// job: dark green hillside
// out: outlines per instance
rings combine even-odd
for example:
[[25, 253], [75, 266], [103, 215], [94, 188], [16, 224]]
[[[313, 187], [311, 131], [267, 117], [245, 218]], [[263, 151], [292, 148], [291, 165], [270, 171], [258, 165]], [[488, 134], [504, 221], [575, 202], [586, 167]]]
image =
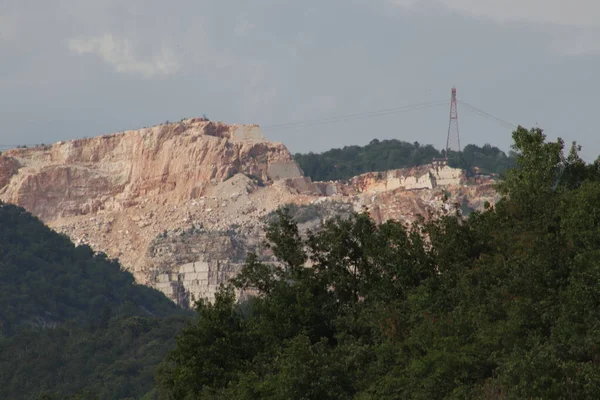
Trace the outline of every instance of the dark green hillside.
[[[411, 143], [395, 140], [380, 140], [374, 139], [366, 146], [346, 146], [342, 148], [332, 149], [322, 153], [295, 154], [295, 158], [306, 175], [317, 181], [342, 180], [367, 172], [382, 171], [417, 166], [431, 163], [434, 158], [442, 158], [445, 152], [436, 150], [432, 145], [422, 145], [417, 142]], [[474, 145], [466, 145], [461, 154], [450, 152], [449, 159], [450, 166], [461, 168], [474, 172], [475, 167], [479, 168], [480, 172], [486, 174], [500, 174], [514, 165], [515, 155], [511, 153], [507, 156], [504, 152], [497, 148], [487, 144], [482, 147]]]
[[138, 398], [152, 390], [154, 366], [162, 359], [173, 344], [173, 338], [187, 318], [184, 311], [177, 307], [161, 293], [147, 287], [134, 284], [132, 275], [122, 270], [117, 261], [107, 259], [104, 254], [96, 254], [87, 246], [74, 246], [66, 236], [57, 234], [20, 207], [2, 204], [0, 208], [0, 360], [0, 399], [38, 399], [42, 393], [54, 394], [59, 398], [87, 390], [103, 399]]
[[[174, 344], [174, 337], [185, 324], [187, 317], [175, 316], [164, 318], [133, 317], [115, 318], [84, 329], [74, 323], [61, 324], [52, 329], [29, 329], [9, 338], [0, 339], [0, 399], [41, 399], [43, 394], [52, 399], [61, 399], [65, 396], [89, 392], [99, 399], [139, 399], [146, 395], [148, 399], [153, 399], [153, 378], [156, 365], [163, 359]], [[92, 396], [84, 396], [88, 399], [97, 398]]]
[[20, 328], [30, 326], [45, 326], [72, 319], [82, 322], [95, 320], [101, 315], [130, 315], [163, 316], [174, 312], [179, 309], [161, 293], [141, 285], [134, 285], [134, 278], [129, 272], [123, 271], [116, 260], [109, 260], [104, 254], [96, 254], [87, 246], [74, 246], [66, 236], [57, 234], [23, 209], [12, 205], [1, 205], [0, 213], [0, 332], [9, 336]]

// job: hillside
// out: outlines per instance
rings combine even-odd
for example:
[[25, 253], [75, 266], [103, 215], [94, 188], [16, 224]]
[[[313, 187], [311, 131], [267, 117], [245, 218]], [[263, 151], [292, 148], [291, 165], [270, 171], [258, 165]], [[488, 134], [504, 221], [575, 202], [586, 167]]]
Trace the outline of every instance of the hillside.
[[0, 200], [22, 206], [57, 231], [64, 233], [76, 243], [83, 244], [119, 260], [138, 282], [159, 289], [181, 305], [191, 305], [194, 298], [212, 298], [219, 284], [238, 273], [246, 253], [256, 250], [265, 260], [272, 256], [267, 249], [258, 249], [264, 238], [262, 227], [267, 216], [283, 205], [290, 204], [312, 210], [305, 227], [317, 226], [324, 219], [344, 210], [360, 211], [366, 208], [379, 224], [393, 218], [409, 224], [420, 215], [428, 216], [458, 208], [467, 211], [481, 209], [486, 201], [493, 203], [497, 196], [493, 189], [494, 180], [484, 177], [470, 179], [462, 170], [446, 166], [430, 165], [379, 172], [369, 172], [344, 181], [314, 181], [306, 177], [285, 146], [265, 139], [256, 125], [230, 125], [198, 119], [187, 119], [180, 122], [86, 139], [56, 143], [52, 145], [6, 151], [0, 157]]
[[[346, 146], [342, 148], [333, 149], [320, 153], [295, 154], [294, 158], [306, 175], [315, 181], [343, 180], [365, 173], [412, 167], [429, 164], [435, 158], [440, 158], [444, 157], [444, 151], [439, 151], [431, 145], [422, 145], [418, 142], [410, 143], [393, 139], [380, 141], [374, 138], [367, 146]], [[478, 171], [483, 174], [500, 174], [514, 165], [515, 155], [511, 154], [507, 155], [499, 149], [486, 144], [482, 147], [470, 144], [465, 146], [461, 154], [453, 152], [449, 154], [449, 163], [451, 167], [459, 168], [472, 172]]]
[[0, 399], [37, 399], [42, 392], [70, 395], [87, 388], [104, 399], [112, 399], [115, 392], [122, 398], [142, 395], [152, 389], [153, 369], [174, 343], [173, 337], [184, 322], [186, 313], [158, 291], [135, 283], [132, 274], [123, 270], [117, 261], [108, 259], [104, 254], [96, 254], [87, 246], [76, 246], [64, 235], [56, 233], [22, 208], [12, 205], [0, 204], [0, 375], [2, 379]]
[[103, 313], [130, 315], [163, 316], [174, 313], [177, 309], [164, 295], [144, 286], [135, 284], [131, 273], [123, 271], [117, 260], [110, 260], [103, 254], [95, 254], [88, 245], [74, 246], [66, 236], [57, 234], [23, 209], [12, 205], [2, 204], [0, 208], [0, 333], [10, 336], [24, 327], [46, 328], [70, 320], [90, 322]]

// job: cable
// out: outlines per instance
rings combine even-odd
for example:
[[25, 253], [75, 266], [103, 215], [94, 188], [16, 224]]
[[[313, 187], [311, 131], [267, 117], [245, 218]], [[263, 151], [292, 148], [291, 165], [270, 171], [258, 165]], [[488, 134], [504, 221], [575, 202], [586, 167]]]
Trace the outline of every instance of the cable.
[[512, 128], [517, 128], [517, 125], [491, 114], [475, 107], [463, 101], [458, 102], [462, 104], [460, 105], [466, 106], [469, 110], [474, 112], [480, 115], [485, 117], [490, 118], [500, 123], [511, 127]]
[[477, 108], [461, 100], [457, 101], [462, 105], [465, 106], [472, 111], [482, 116], [490, 118], [507, 126], [514, 129], [518, 127], [518, 126], [512, 123], [502, 119], [484, 111]]
[[308, 121], [299, 121], [287, 123], [283, 123], [263, 126], [264, 129], [282, 128], [316, 124], [337, 122], [356, 118], [369, 117], [373, 117], [385, 115], [404, 111], [405, 112], [423, 108], [427, 108], [446, 104], [442, 102], [428, 102], [426, 103], [422, 103], [400, 107], [367, 112], [350, 114]]
[[[434, 101], [419, 103], [397, 107], [365, 112], [349, 114], [312, 120], [299, 121], [267, 125], [260, 126], [265, 130], [271, 130], [306, 127], [343, 122], [351, 120], [359, 120], [413, 111], [447, 105], [447, 102]], [[475, 107], [464, 101], [458, 100], [461, 105], [466, 107], [470, 111], [482, 116], [500, 123], [513, 129], [518, 126]], [[0, 145], [0, 150], [5, 150], [14, 148], [18, 145]], [[38, 144], [29, 144], [28, 147], [33, 147], [38, 146]]]
[[[398, 107], [366, 112], [350, 114], [307, 121], [299, 121], [261, 126], [262, 129], [268, 130], [272, 130], [292, 128], [307, 127], [325, 124], [337, 123], [355, 119], [365, 119], [400, 113], [408, 112], [423, 109], [446, 105], [446, 102], [435, 102], [431, 101]], [[17, 145], [0, 145], [0, 149], [6, 150], [19, 147]], [[29, 147], [35, 147], [40, 144], [25, 144]]]
[[354, 119], [364, 119], [388, 115], [398, 113], [408, 112], [416, 110], [423, 109], [445, 105], [447, 102], [427, 102], [425, 103], [421, 103], [399, 107], [366, 112], [349, 114], [338, 116], [306, 121], [300, 121], [268, 125], [260, 126], [266, 130], [271, 130], [291, 128], [312, 126], [317, 125], [341, 122]]

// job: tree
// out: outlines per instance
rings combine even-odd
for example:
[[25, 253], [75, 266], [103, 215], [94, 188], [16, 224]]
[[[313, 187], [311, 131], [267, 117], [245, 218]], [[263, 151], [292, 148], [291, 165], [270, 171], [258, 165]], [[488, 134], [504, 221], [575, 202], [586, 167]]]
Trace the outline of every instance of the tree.
[[[431, 145], [423, 145], [418, 142], [411, 143], [395, 140], [382, 140], [374, 139], [365, 146], [349, 146], [339, 149], [332, 149], [321, 154], [309, 153], [305, 154], [297, 153], [294, 157], [305, 174], [316, 181], [343, 180], [367, 172], [375, 172], [430, 164], [434, 158], [445, 158], [445, 150], [438, 151]], [[461, 153], [453, 152], [449, 154], [449, 166], [465, 169], [470, 172], [474, 172], [474, 167], [478, 167], [483, 174], [501, 174], [507, 169], [513, 166], [515, 158], [513, 154], [507, 155], [499, 149], [486, 144], [482, 147], [467, 144]]]
[[[181, 336], [167, 366], [167, 382], [181, 382], [181, 391], [159, 379], [161, 393], [167, 398], [213, 398], [318, 399], [573, 398], [592, 399], [600, 396], [600, 296], [597, 289], [600, 284], [600, 211], [600, 182], [597, 164], [586, 164], [578, 158], [576, 145], [565, 157], [562, 140], [547, 142], [542, 130], [518, 128], [513, 134], [515, 167], [506, 173], [499, 187], [503, 199], [481, 212], [473, 212], [466, 218], [453, 214], [407, 226], [392, 220], [377, 226], [366, 213], [356, 213], [347, 218], [331, 218], [315, 231], [301, 233], [288, 211], [282, 209], [267, 228], [267, 240], [280, 263], [268, 264], [251, 255], [239, 277], [232, 283], [237, 289], [254, 287], [259, 293], [247, 303], [236, 304], [230, 294], [234, 288], [225, 289], [214, 306], [199, 304], [194, 329]], [[484, 146], [482, 152], [490, 157], [498, 153], [490, 146]]]

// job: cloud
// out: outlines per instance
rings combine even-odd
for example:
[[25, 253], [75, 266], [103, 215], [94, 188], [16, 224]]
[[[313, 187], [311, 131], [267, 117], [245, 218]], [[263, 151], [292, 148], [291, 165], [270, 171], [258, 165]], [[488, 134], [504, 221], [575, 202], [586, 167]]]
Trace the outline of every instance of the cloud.
[[512, 23], [531, 24], [536, 30], [546, 33], [552, 38], [551, 49], [563, 55], [578, 56], [600, 53], [600, 1], [594, 0], [452, 0], [384, 0], [389, 4], [399, 7], [415, 9], [420, 8], [443, 7], [473, 18], [486, 19], [502, 24]]
[[584, 27], [597, 26], [600, 22], [600, 3], [596, 0], [505, 0], [501, 1], [493, 0], [440, 0], [448, 7], [478, 16], [485, 16], [501, 22], [516, 21], [538, 23], [548, 23]]
[[553, 44], [553, 49], [559, 53], [571, 56], [583, 56], [600, 54], [600, 29], [585, 29], [574, 32], [567, 32], [563, 34], [557, 34]]
[[[600, 3], [596, 0], [504, 0], [437, 0], [437, 2], [449, 9], [460, 11], [461, 13], [477, 17], [485, 17], [500, 22], [515, 22], [546, 23], [584, 27], [600, 26]], [[386, 0], [392, 4], [404, 7], [411, 7], [424, 3], [419, 0]]]
[[11, 41], [15, 37], [16, 33], [16, 25], [14, 20], [6, 16], [0, 15], [0, 43], [5, 42]]
[[252, 33], [256, 28], [255, 24], [250, 21], [247, 17], [243, 16], [238, 16], [233, 28], [233, 32], [239, 37], [244, 37]]
[[169, 75], [178, 71], [179, 65], [175, 57], [169, 49], [163, 44], [158, 51], [151, 53], [149, 57], [141, 57], [136, 54], [137, 47], [133, 42], [127, 39], [116, 38], [111, 34], [87, 38], [76, 38], [68, 40], [68, 46], [70, 50], [78, 54], [94, 54], [102, 58], [104, 62], [112, 66], [117, 72], [142, 75], [145, 79], [158, 75]]

